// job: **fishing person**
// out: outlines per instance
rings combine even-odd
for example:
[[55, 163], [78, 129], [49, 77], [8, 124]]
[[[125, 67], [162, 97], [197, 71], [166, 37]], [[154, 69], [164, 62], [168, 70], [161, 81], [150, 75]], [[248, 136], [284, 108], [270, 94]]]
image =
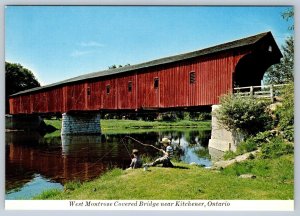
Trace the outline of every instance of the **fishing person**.
[[141, 168], [143, 163], [140, 157], [139, 151], [137, 149], [133, 149], [132, 151], [132, 155], [133, 157], [131, 161], [131, 163], [128, 169], [134, 169]]
[[158, 164], [163, 164], [163, 167], [174, 167], [170, 160], [173, 155], [173, 149], [171, 145], [170, 146], [171, 142], [168, 138], [163, 138], [161, 142], [164, 146], [165, 148], [165, 150], [161, 149], [158, 149], [165, 154], [161, 157], [157, 159], [152, 163], [148, 164], [145, 165], [147, 166], [156, 166]]

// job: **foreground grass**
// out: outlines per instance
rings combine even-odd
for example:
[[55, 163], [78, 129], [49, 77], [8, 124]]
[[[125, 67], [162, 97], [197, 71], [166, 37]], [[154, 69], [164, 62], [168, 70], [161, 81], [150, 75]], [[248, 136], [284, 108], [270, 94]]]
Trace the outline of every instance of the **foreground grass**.
[[[220, 171], [205, 169], [205, 168], [178, 163], [176, 168], [171, 168], [151, 167], [147, 172], [141, 169], [133, 170], [125, 170], [115, 169], [108, 172], [102, 176], [90, 182], [85, 182], [81, 184], [72, 182], [64, 186], [67, 190], [63, 191], [54, 190], [46, 191], [34, 199], [54, 199], [58, 200], [65, 199], [88, 199], [107, 200], [114, 199], [131, 200], [135, 199], [139, 200], [144, 199], [158, 200], [187, 199], [218, 199], [261, 200], [286, 200], [294, 198], [294, 181], [293, 170], [294, 161], [292, 155], [287, 155], [279, 158], [262, 160], [256, 159], [233, 165]], [[242, 179], [237, 176], [246, 173], [251, 173], [257, 176], [255, 179]]]

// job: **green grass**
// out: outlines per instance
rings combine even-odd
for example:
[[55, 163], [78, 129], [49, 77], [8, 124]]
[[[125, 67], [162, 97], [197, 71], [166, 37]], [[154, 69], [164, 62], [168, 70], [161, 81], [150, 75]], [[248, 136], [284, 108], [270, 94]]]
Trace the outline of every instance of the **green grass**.
[[187, 127], [191, 127], [210, 128], [211, 124], [210, 125], [210, 121], [191, 121], [187, 120], [173, 121], [175, 122], [169, 121], [152, 121], [132, 120], [120, 120], [111, 119], [107, 120], [101, 120], [101, 125], [103, 129], [124, 128], [126, 129], [129, 128], [137, 129], [142, 128], [166, 128]]
[[[138, 199], [165, 200], [182, 199], [180, 200], [193, 199], [211, 199], [266, 200], [286, 200], [294, 198], [293, 155], [288, 155], [279, 158], [266, 160], [256, 159], [242, 163], [235, 164], [220, 171], [211, 170], [196, 166], [192, 166], [180, 163], [175, 163], [176, 168], [150, 167], [148, 171], [143, 171], [143, 169], [131, 170], [125, 170], [115, 169], [108, 172], [102, 176], [89, 182], [85, 182], [75, 187], [73, 191], [67, 190], [57, 193], [56, 191], [51, 194], [45, 193], [34, 199], [84, 199], [110, 200], [112, 199], [133, 200]], [[237, 177], [244, 173], [251, 173], [257, 176], [255, 179], [242, 179]]]
[[45, 119], [44, 121], [47, 125], [51, 125], [59, 130], [61, 129], [61, 127], [62, 121], [60, 120], [49, 120]]
[[[194, 129], [196, 128], [200, 130], [211, 130], [211, 121], [196, 121], [182, 120], [171, 122], [173, 121], [153, 121], [131, 120], [122, 120], [110, 119], [101, 120], [101, 127], [102, 133], [109, 134], [135, 133], [137, 132], [141, 133], [146, 132], [156, 131], [160, 131], [168, 129], [178, 129], [182, 128], [189, 129]], [[46, 137], [60, 136], [61, 124], [61, 120], [44, 120], [46, 124], [51, 125], [58, 129], [58, 130], [52, 133], [46, 134]]]

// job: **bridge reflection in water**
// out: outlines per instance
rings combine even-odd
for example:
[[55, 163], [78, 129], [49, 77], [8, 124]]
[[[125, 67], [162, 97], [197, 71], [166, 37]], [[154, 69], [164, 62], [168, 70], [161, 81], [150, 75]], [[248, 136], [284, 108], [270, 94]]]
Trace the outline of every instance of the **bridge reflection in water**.
[[67, 181], [74, 180], [88, 180], [100, 175], [108, 169], [114, 167], [125, 168], [130, 162], [130, 158], [123, 146], [115, 142], [111, 142], [103, 136], [72, 136], [49, 138], [49, 139], [41, 137], [38, 133], [33, 133], [20, 132], [16, 133], [6, 133], [6, 185], [8, 190], [16, 182], [21, 180], [25, 182], [24, 175], [30, 179], [33, 173], [38, 173], [50, 179], [63, 184]]
[[[124, 169], [128, 167], [131, 159], [129, 155], [132, 149], [136, 148], [140, 150], [141, 154], [145, 157], [152, 159], [162, 155], [156, 149], [143, 146], [129, 139], [125, 139], [125, 134], [107, 134], [87, 136], [71, 136], [43, 137], [37, 133], [29, 132], [6, 132], [6, 193], [17, 190], [23, 189], [26, 183], [32, 184], [37, 179], [63, 184], [71, 180], [78, 180], [83, 181], [92, 179], [101, 175], [108, 170], [112, 168], [119, 168]], [[132, 134], [130, 135], [144, 143], [152, 144], [161, 147], [159, 140], [166, 136], [171, 138], [174, 149], [174, 159], [181, 160], [187, 163], [195, 162], [205, 166], [210, 166], [210, 156], [207, 147], [210, 136], [210, 131], [189, 130], [179, 131], [169, 131], [149, 132]]]

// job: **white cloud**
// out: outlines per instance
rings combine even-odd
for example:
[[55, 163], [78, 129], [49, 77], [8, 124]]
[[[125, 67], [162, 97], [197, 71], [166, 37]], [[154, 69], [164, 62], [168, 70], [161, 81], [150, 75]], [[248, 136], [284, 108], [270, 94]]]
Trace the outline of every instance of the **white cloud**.
[[95, 51], [89, 50], [82, 51], [80, 50], [74, 50], [71, 54], [72, 57], [78, 57], [90, 54], [94, 52]]

